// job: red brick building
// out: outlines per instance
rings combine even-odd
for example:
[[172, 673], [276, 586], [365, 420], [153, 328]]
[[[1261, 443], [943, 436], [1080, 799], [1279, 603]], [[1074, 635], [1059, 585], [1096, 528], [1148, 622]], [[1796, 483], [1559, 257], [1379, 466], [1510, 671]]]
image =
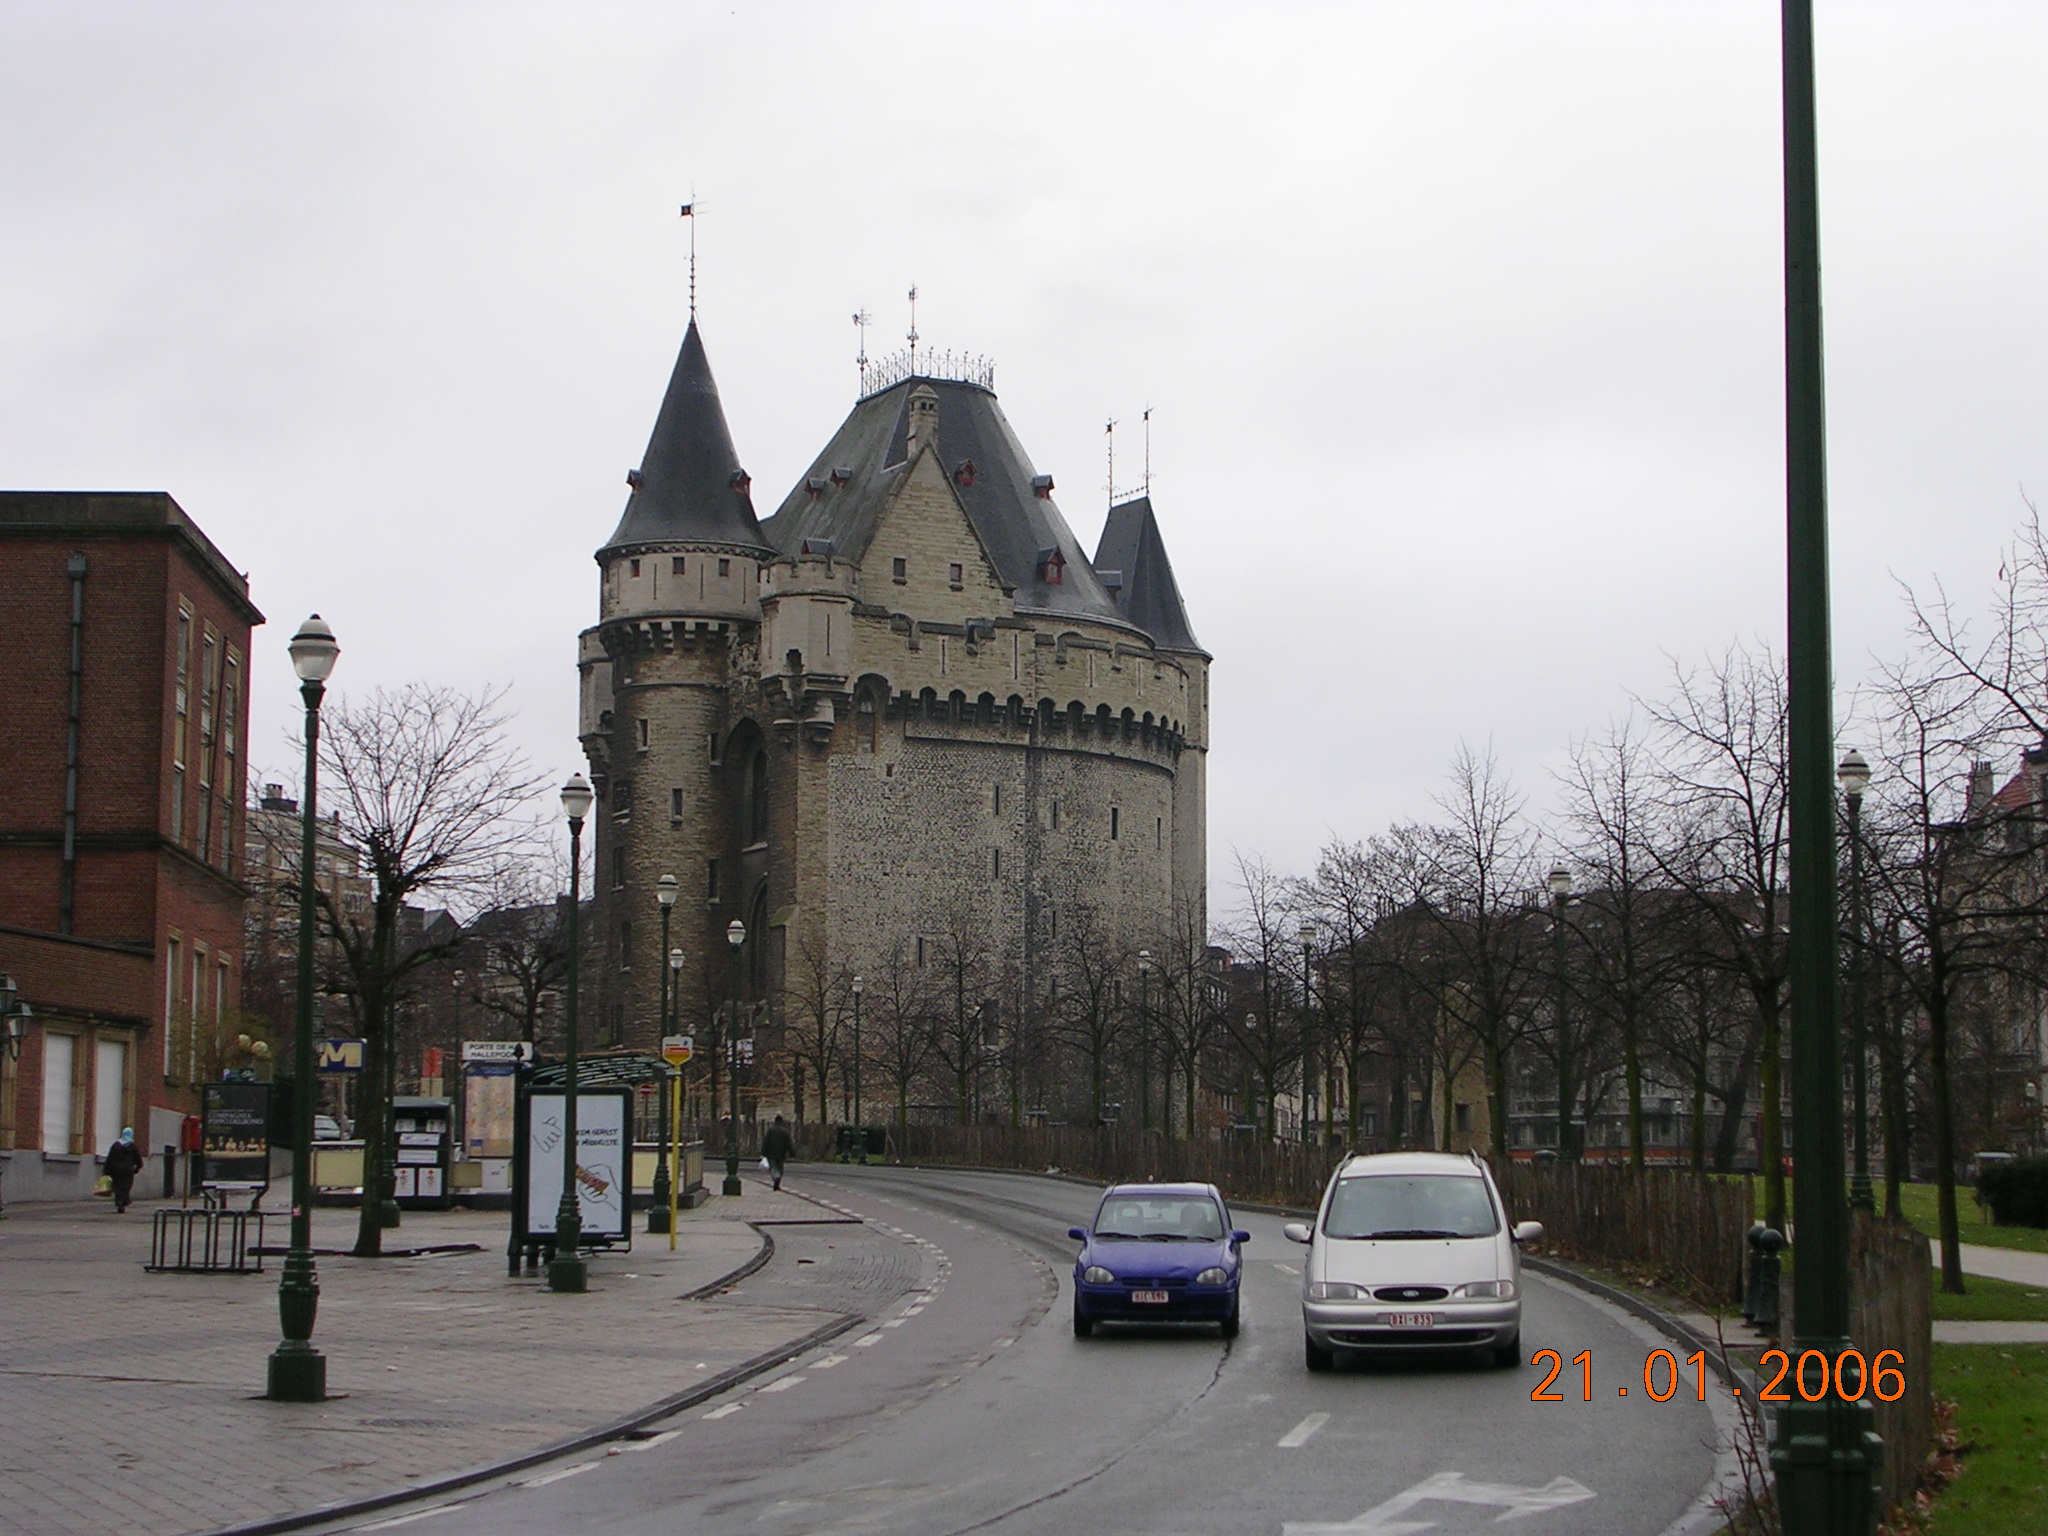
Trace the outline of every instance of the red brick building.
[[[236, 1062], [245, 891], [242, 873], [251, 628], [264, 620], [248, 598], [247, 581], [166, 493], [0, 492], [0, 697], [5, 699], [5, 750], [0, 752], [0, 972], [11, 974], [34, 1015], [16, 1061], [0, 1054], [0, 1189], [9, 1201], [89, 1196], [101, 1158], [124, 1125], [154, 1152], [175, 1141], [182, 1116], [197, 1108], [197, 1084]], [[154, 1160], [140, 1187], [162, 1187]]]

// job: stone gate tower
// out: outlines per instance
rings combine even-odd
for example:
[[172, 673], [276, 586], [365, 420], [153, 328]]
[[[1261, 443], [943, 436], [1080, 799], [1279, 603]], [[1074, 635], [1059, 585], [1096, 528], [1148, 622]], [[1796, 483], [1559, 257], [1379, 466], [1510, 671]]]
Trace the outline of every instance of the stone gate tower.
[[[603, 1042], [651, 1044], [659, 1019], [659, 876], [680, 881], [670, 943], [685, 955], [681, 996], [686, 1024], [729, 995], [761, 1002], [778, 1020], [804, 980], [932, 963], [941, 944], [979, 944], [993, 1026], [1025, 1017], [1059, 979], [1061, 939], [1080, 924], [1135, 947], [1166, 933], [1178, 912], [1205, 916], [1208, 657], [1191, 629], [1149, 498], [1116, 505], [1091, 561], [1001, 412], [988, 369], [937, 370], [901, 359], [869, 371], [867, 391], [771, 517], [759, 522], [693, 320], [618, 527], [600, 550], [600, 621], [580, 636], [581, 732], [595, 788], [595, 1035]], [[745, 948], [730, 954], [724, 932], [735, 917], [747, 926]]]

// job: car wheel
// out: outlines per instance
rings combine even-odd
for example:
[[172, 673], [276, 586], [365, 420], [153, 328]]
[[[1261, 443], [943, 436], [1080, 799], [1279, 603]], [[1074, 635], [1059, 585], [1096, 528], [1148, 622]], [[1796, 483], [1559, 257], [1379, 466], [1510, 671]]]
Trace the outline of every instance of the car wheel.
[[1318, 1373], [1330, 1371], [1334, 1364], [1334, 1352], [1317, 1345], [1313, 1338], [1304, 1334], [1304, 1354], [1306, 1367], [1309, 1371]]
[[1518, 1331], [1515, 1336], [1505, 1344], [1495, 1346], [1491, 1352], [1492, 1364], [1501, 1369], [1517, 1368], [1523, 1363], [1519, 1335]]
[[1074, 1307], [1073, 1318], [1073, 1332], [1077, 1338], [1088, 1338], [1092, 1336], [1095, 1326], [1094, 1320], [1086, 1316], [1077, 1300]]
[[1234, 1304], [1226, 1317], [1221, 1320], [1220, 1327], [1221, 1336], [1225, 1339], [1232, 1339], [1238, 1337], [1240, 1330], [1240, 1313], [1238, 1305]]

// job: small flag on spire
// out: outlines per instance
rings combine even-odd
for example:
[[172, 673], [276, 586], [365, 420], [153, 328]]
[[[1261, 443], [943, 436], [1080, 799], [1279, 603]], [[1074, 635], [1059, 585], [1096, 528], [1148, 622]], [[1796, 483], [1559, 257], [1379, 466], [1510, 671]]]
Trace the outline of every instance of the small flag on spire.
[[682, 217], [693, 217], [694, 203], [686, 203], [681, 205], [680, 212]]

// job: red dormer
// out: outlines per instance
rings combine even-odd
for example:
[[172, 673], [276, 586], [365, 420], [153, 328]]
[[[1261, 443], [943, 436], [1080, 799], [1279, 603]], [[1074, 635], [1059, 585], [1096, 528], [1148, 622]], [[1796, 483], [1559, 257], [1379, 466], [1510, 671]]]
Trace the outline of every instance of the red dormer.
[[1066, 561], [1060, 549], [1056, 546], [1039, 551], [1038, 566], [1039, 579], [1048, 586], [1057, 586], [1063, 584]]

